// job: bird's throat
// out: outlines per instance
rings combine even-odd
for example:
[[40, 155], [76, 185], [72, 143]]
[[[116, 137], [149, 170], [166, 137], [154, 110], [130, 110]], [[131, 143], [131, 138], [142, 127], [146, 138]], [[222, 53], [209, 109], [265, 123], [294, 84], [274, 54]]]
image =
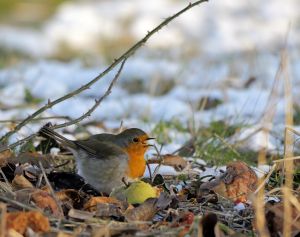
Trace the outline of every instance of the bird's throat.
[[142, 176], [143, 176], [146, 166], [146, 162], [144, 156], [146, 150], [143, 146], [143, 148], [129, 146], [126, 150], [129, 156], [129, 164], [127, 174], [129, 178], [138, 178]]

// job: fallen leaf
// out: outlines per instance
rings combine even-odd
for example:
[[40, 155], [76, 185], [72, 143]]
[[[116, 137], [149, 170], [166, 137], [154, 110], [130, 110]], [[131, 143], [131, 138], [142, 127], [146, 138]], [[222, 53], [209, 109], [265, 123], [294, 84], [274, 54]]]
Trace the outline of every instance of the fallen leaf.
[[68, 216], [75, 219], [84, 220], [88, 220], [94, 217], [94, 214], [90, 212], [86, 211], [79, 210], [75, 209], [70, 209], [68, 213]]
[[6, 233], [6, 237], [22, 237], [24, 236], [15, 230], [11, 228], [7, 230]]
[[84, 210], [91, 211], [89, 212], [96, 211], [97, 207], [97, 203], [98, 204], [102, 203], [101, 204], [105, 203], [108, 204], [113, 204], [120, 205], [121, 207], [121, 202], [118, 200], [112, 197], [93, 197], [89, 199], [87, 203], [85, 203], [84, 208]]
[[190, 230], [190, 228], [194, 220], [194, 215], [192, 212], [188, 211], [182, 211], [184, 210], [177, 212], [173, 218], [173, 221], [171, 225], [173, 228], [176, 227], [184, 227], [179, 231], [178, 236], [181, 237], [186, 236]]
[[33, 186], [31, 182], [26, 179], [23, 175], [19, 175], [17, 174], [14, 178], [12, 182], [13, 187], [17, 190], [28, 188], [33, 188]]
[[36, 232], [40, 232], [44, 233], [49, 231], [50, 230], [50, 226], [48, 218], [44, 216], [39, 212], [34, 211], [31, 211], [27, 212], [17, 212], [7, 213], [6, 216], [6, 230], [13, 229], [18, 232], [18, 233], [23, 234], [25, 233], [27, 228], [31, 228], [32, 230]]
[[7, 165], [8, 159], [12, 158], [14, 156], [12, 152], [10, 150], [6, 150], [0, 153], [0, 167], [3, 167]]
[[212, 190], [220, 195], [228, 198], [232, 200], [236, 203], [242, 202], [246, 202], [248, 200], [248, 196], [256, 190], [257, 182], [258, 180], [256, 174], [248, 165], [241, 161], [236, 161], [227, 165], [226, 172], [215, 179], [209, 182], [205, 183], [200, 186], [200, 191], [205, 190]]
[[253, 193], [256, 189], [258, 180], [257, 177], [256, 173], [245, 163], [241, 161], [237, 161], [231, 163], [227, 165], [227, 169], [226, 170], [225, 175], [222, 179], [223, 181], [226, 185], [226, 190], [228, 197], [236, 202], [236, 203], [241, 202], [246, 202], [248, 199], [249, 194]]
[[61, 214], [60, 212], [57, 204], [53, 197], [47, 192], [42, 190], [36, 190], [31, 196], [31, 201], [33, 201], [37, 207], [41, 208], [43, 211], [48, 210], [50, 211], [50, 213], [57, 217], [61, 216]]
[[123, 216], [124, 209], [123, 211], [121, 210], [123, 208], [118, 205], [111, 203], [98, 203], [96, 207], [96, 212], [95, 216], [100, 217], [119, 217], [119, 218]]
[[186, 167], [188, 163], [185, 159], [178, 155], [175, 155], [167, 154], [162, 156], [162, 164], [165, 165], [174, 167], [177, 170], [182, 170]]
[[79, 191], [72, 189], [66, 189], [55, 193], [57, 199], [61, 201], [62, 205], [63, 205], [70, 208], [67, 209], [76, 208], [74, 209], [79, 209], [83, 208], [83, 205], [85, 198], [86, 195], [79, 193]]
[[[284, 204], [282, 203], [277, 203], [275, 204], [266, 206], [266, 218], [267, 226], [269, 230], [271, 236], [278, 236], [278, 232], [279, 233], [283, 234], [284, 214]], [[295, 236], [300, 233], [300, 216], [298, 211], [296, 208], [292, 208], [292, 223], [291, 227], [293, 232], [291, 236]]]
[[163, 210], [170, 204], [172, 200], [170, 196], [169, 195], [165, 193], [161, 193], [159, 197], [160, 198], [150, 198], [148, 199], [143, 203], [137, 207], [133, 208], [128, 208], [125, 213], [125, 219], [128, 221], [150, 221], [159, 210]]
[[156, 159], [152, 159], [148, 160], [148, 163], [151, 164], [157, 164], [159, 163], [167, 166], [171, 166], [175, 168], [176, 170], [180, 171], [184, 169], [188, 164], [188, 163], [185, 159], [178, 155], [166, 154], [161, 156], [161, 160]]
[[139, 206], [135, 208], [131, 209], [128, 209], [125, 213], [125, 219], [130, 222], [131, 221], [148, 221], [152, 220], [152, 219], [156, 213], [157, 212], [156, 205], [158, 199], [156, 198], [149, 198], [143, 203]]

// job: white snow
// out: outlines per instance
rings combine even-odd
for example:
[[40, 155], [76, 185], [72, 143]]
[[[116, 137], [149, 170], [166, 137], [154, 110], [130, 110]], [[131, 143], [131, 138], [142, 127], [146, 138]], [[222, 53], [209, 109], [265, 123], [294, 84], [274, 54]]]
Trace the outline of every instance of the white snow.
[[[159, 166], [159, 164], [152, 164], [148, 165], [150, 166], [151, 173], [153, 176], [153, 173], [158, 165], [159, 167], [158, 169], [156, 174], [175, 176], [179, 174], [178, 173], [172, 166], [161, 165]], [[148, 177], [149, 179], [150, 175], [149, 170], [146, 168], [144, 175], [144, 177]]]
[[[298, 7], [298, 0], [273, 0], [263, 3], [258, 0], [233, 2], [229, 0], [214, 0], [192, 9], [161, 30], [140, 50], [127, 61], [117, 84], [113, 89], [111, 95], [103, 101], [99, 108], [86, 121], [99, 120], [109, 129], [118, 128], [122, 120], [125, 126], [141, 127], [150, 132], [158, 122], [176, 119], [187, 127], [193, 122], [198, 127], [204, 126], [214, 119], [228, 119], [231, 123], [240, 122], [256, 125], [241, 130], [232, 140], [237, 141], [249, 136], [257, 127], [261, 127], [260, 120], [265, 111], [272, 85], [280, 60], [280, 50], [290, 22], [290, 35], [288, 39], [288, 46], [290, 57], [290, 69], [293, 82], [294, 101], [300, 103], [299, 91], [300, 87], [299, 52], [300, 33]], [[118, 48], [124, 39], [133, 44], [164, 19], [186, 6], [188, 2], [172, 0], [154, 0], [149, 2], [134, 0], [88, 1], [68, 1], [62, 4], [52, 16], [37, 29], [4, 25], [0, 25], [0, 46], [25, 52], [34, 59], [30, 62], [24, 62], [0, 70], [0, 103], [5, 108], [22, 107], [0, 111], [1, 119], [24, 118], [46, 103], [54, 100], [82, 86], [100, 73], [110, 63], [103, 63], [106, 59], [101, 48], [115, 41]], [[106, 90], [117, 70], [116, 67], [112, 72], [83, 93], [48, 110], [43, 116], [68, 116], [75, 119], [85, 113]], [[62, 50], [62, 44], [81, 52], [93, 55], [97, 60], [87, 67], [79, 58], [65, 63], [49, 59]], [[266, 146], [271, 152], [278, 148], [276, 140], [271, 134], [266, 141], [266, 134], [261, 130], [249, 138], [245, 147], [256, 151]], [[163, 152], [169, 153], [179, 148], [190, 137], [185, 134], [181, 135], [171, 129], [170, 134], [173, 142], [163, 147]], [[276, 110], [274, 121], [281, 130], [284, 123], [284, 101], [281, 97], [274, 106]], [[199, 102], [206, 97], [222, 101], [219, 106], [203, 111], [199, 111]], [[42, 103], [35, 107], [23, 107], [26, 89], [35, 97], [43, 99]], [[36, 130], [44, 121], [32, 128], [30, 124], [19, 133], [20, 138]], [[256, 80], [246, 89], [243, 85], [251, 76]], [[156, 92], [162, 90], [165, 84], [172, 85], [158, 96]], [[1, 125], [1, 135], [8, 130], [6, 125]], [[136, 85], [136, 91], [130, 92], [129, 85]], [[115, 49], [113, 43], [106, 51], [109, 53]], [[89, 128], [89, 132], [96, 133], [98, 129]], [[11, 139], [16, 140], [18, 135]]]

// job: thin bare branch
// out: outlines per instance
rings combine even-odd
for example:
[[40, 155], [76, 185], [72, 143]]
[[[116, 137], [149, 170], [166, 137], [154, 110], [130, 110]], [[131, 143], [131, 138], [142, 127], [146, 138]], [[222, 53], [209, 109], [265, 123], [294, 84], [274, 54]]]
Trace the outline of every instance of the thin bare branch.
[[60, 201], [58, 200], [52, 187], [48, 179], [44, 168], [41, 161], [39, 161], [39, 165], [43, 176], [47, 186], [48, 186], [49, 189], [52, 196], [56, 203], [60, 213], [61, 217], [63, 217], [64, 216]]
[[0, 138], [0, 142], [5, 142], [12, 135], [18, 131], [27, 124], [34, 118], [45, 111], [59, 103], [71, 98], [80, 93], [88, 89], [107, 74], [121, 62], [129, 57], [133, 54], [147, 42], [151, 37], [165, 26], [167, 25], [173, 20], [185, 12], [194, 7], [204, 2], [206, 2], [209, 0], [200, 0], [193, 3], [190, 3], [184, 8], [175, 14], [167, 18], [155, 28], [147, 33], [146, 36], [139, 41], [118, 58], [114, 60], [115, 61], [97, 76], [89, 82], [81, 87], [57, 99], [53, 101], [48, 100], [48, 103], [30, 115], [15, 127], [14, 130], [8, 132]]
[[95, 104], [85, 113], [81, 116], [75, 119], [68, 122], [53, 126], [52, 129], [62, 128], [65, 127], [78, 123], [83, 120], [87, 117], [91, 115], [95, 110], [107, 96], [111, 93], [112, 89], [112, 88], [117, 81], [120, 75], [126, 61], [126, 57], [122, 62], [120, 67], [117, 73], [114, 78], [111, 82], [108, 88], [104, 94], [100, 98], [95, 100]]

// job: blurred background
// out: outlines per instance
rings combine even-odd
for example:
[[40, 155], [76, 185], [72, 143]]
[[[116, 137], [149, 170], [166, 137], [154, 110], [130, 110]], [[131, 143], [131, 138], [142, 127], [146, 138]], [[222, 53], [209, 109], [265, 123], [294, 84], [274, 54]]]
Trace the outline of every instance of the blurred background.
[[[97, 123], [90, 132], [95, 133], [101, 130], [118, 128], [122, 120], [125, 126], [142, 127], [147, 130], [163, 132], [166, 126], [176, 130], [171, 136], [175, 139], [181, 137], [168, 149], [173, 150], [186, 139], [191, 130], [221, 120], [231, 124], [257, 125], [265, 112], [276, 73], [279, 67], [281, 49], [286, 46], [288, 54], [288, 63], [287, 70], [293, 82], [293, 93], [296, 123], [300, 121], [299, 109], [300, 69], [300, 20], [298, 0], [237, 1], [225, 0], [212, 0], [191, 9], [158, 32], [149, 42], [127, 61], [118, 83], [111, 94], [85, 123]], [[179, 0], [154, 0], [150, 1], [132, 0], [40, 0], [1, 0], [0, 8], [0, 104], [2, 120], [14, 120], [14, 123], [1, 122], [1, 134], [5, 133], [18, 121], [34, 111], [49, 99], [53, 100], [79, 87], [97, 75], [113, 61], [167, 17], [177, 12], [187, 5], [189, 1]], [[83, 114], [105, 91], [116, 70], [115, 70], [90, 89], [74, 98], [59, 104], [46, 112], [41, 116], [65, 116], [75, 118]], [[278, 99], [274, 105], [277, 109], [274, 122], [283, 129], [284, 121], [284, 103], [281, 85]], [[13, 139], [19, 138], [35, 131], [44, 121], [37, 125], [31, 124], [22, 129]], [[178, 135], [180, 130], [184, 135]]]

